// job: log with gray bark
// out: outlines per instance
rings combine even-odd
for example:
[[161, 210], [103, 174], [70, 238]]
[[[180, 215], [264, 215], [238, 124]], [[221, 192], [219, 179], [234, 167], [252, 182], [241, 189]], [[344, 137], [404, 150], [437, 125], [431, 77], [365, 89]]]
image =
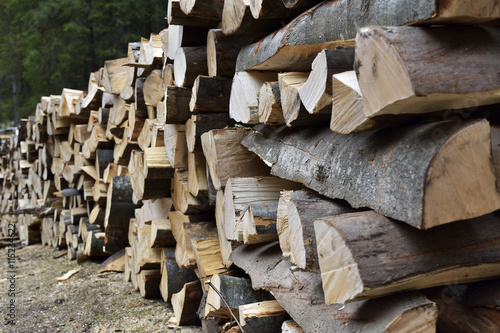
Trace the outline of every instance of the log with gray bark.
[[316, 219], [314, 223], [322, 281], [326, 304], [344, 303], [350, 301], [378, 297], [407, 290], [420, 289], [453, 283], [465, 283], [489, 279], [500, 276], [500, 263], [498, 259], [500, 254], [500, 219], [497, 212], [473, 219], [462, 221], [428, 230], [418, 230], [398, 221], [392, 220], [372, 211], [366, 211]]
[[405, 222], [415, 227], [424, 229], [451, 222], [484, 215], [500, 208], [500, 194], [496, 188], [496, 178], [491, 160], [490, 127], [486, 120], [468, 120], [417, 124], [409, 126], [344, 135], [333, 133], [327, 128], [311, 128], [297, 129], [273, 128], [260, 125], [242, 141], [243, 145], [256, 153], [271, 166], [271, 174], [286, 179], [298, 181], [328, 197], [347, 200], [353, 207], [370, 207], [382, 214]]
[[324, 302], [324, 296], [321, 286], [321, 279], [318, 271], [309, 271], [295, 270], [290, 262], [282, 256], [277, 242], [261, 246], [249, 245], [243, 245], [234, 250], [231, 256], [232, 261], [250, 275], [253, 289], [261, 288], [270, 291], [283, 308], [287, 311], [295, 322], [300, 325], [305, 332], [367, 332], [372, 333], [398, 331], [403, 326], [411, 331], [428, 332], [435, 331], [437, 315], [436, 305], [421, 295], [416, 293], [401, 294], [372, 300], [353, 302], [343, 305], [337, 305], [327, 306]]
[[477, 23], [495, 20], [500, 17], [500, 4], [483, 1], [476, 3], [440, 0], [438, 1], [430, 0], [408, 3], [396, 0], [372, 1], [354, 0], [356, 1], [341, 0], [343, 1], [326, 1], [308, 10], [293, 20], [283, 28], [269, 35], [260, 41], [244, 47], [239, 54], [236, 67], [236, 71], [249, 70], [300, 71], [309, 69], [315, 56], [323, 49], [334, 49], [340, 46], [353, 48], [357, 30], [368, 25], [391, 25], [395, 26], [406, 24], [449, 24]]

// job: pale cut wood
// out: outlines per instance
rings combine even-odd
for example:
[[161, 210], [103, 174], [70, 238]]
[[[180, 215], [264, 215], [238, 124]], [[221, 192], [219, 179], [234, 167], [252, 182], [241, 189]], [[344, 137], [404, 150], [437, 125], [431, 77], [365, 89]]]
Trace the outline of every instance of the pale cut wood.
[[206, 161], [202, 151], [195, 151], [192, 153], [188, 153], [188, 189], [190, 193], [194, 196], [198, 196], [200, 192], [208, 192], [208, 187], [206, 171]]
[[[496, 179], [491, 161], [490, 130], [487, 120], [471, 120], [459, 123], [446, 121], [442, 122], [417, 124], [411, 126], [355, 133], [347, 136], [335, 133], [323, 128], [310, 128], [299, 130], [261, 128], [265, 133], [254, 132], [242, 140], [242, 144], [254, 151], [272, 166], [271, 173], [281, 178], [299, 180], [305, 185], [331, 198], [346, 199], [354, 208], [368, 206], [385, 215], [405, 222], [415, 227], [427, 229], [438, 225], [483, 215], [498, 209], [500, 196], [495, 187]], [[295, 165], [302, 165], [298, 171]], [[307, 160], [307, 168], [303, 162]]]
[[324, 302], [324, 296], [321, 286], [321, 278], [319, 272], [315, 270], [295, 270], [290, 262], [281, 256], [281, 252], [277, 243], [272, 243], [259, 246], [251, 246], [243, 245], [234, 250], [231, 259], [251, 277], [253, 288], [261, 288], [270, 291], [279, 303], [302, 328], [306, 332], [399, 332], [407, 330], [411, 332], [435, 332], [437, 315], [436, 305], [418, 293], [407, 293], [370, 300], [348, 303], [344, 305], [335, 305], [327, 306]]
[[154, 218], [151, 222], [151, 231], [150, 242], [149, 246], [152, 248], [158, 248], [175, 247], [175, 240], [172, 234], [171, 224], [168, 219]]
[[186, 169], [188, 166], [188, 151], [187, 147], [185, 129], [185, 125], [181, 124], [164, 124], [164, 149], [169, 160], [171, 164], [174, 168], [179, 168]]
[[283, 111], [281, 105], [281, 99], [279, 87], [277, 80], [272, 82], [265, 82], [259, 90], [258, 97], [258, 112], [259, 122], [264, 124], [273, 125], [284, 124], [285, 120], [283, 117]]
[[190, 119], [186, 123], [185, 129], [187, 146], [188, 151], [192, 153], [196, 150], [202, 150], [201, 139], [201, 135], [213, 129], [221, 129], [227, 127], [232, 127], [235, 125], [235, 121], [229, 117], [228, 113], [211, 113], [207, 114], [200, 114], [192, 115]]
[[[170, 302], [174, 294], [180, 292], [183, 288], [185, 284], [194, 281], [200, 282], [199, 281], [193, 269], [181, 269], [176, 263], [174, 255], [174, 251], [168, 250], [163, 250], [162, 253], [162, 269], [161, 267], [162, 276], [160, 285], [160, 289], [162, 297], [165, 302]], [[172, 306], [174, 302], [172, 299]], [[167, 252], [165, 257], [165, 252]]]
[[229, 112], [229, 98], [232, 82], [229, 78], [219, 77], [210, 77], [202, 75], [199, 75], [194, 82], [189, 106], [191, 112], [195, 113], [214, 112]]
[[173, 206], [175, 209], [185, 214], [191, 214], [205, 211], [210, 209], [207, 197], [201, 194], [201, 193], [196, 197], [191, 194], [188, 189], [188, 171], [183, 169], [176, 169], [172, 180], [171, 187], [171, 194]]
[[241, 141], [250, 130], [243, 128], [228, 128], [224, 129], [212, 130], [203, 134], [201, 137], [202, 145], [209, 169], [211, 178], [215, 189], [219, 190], [223, 188], [229, 178], [237, 176], [264, 176], [269, 174], [269, 169], [266, 164], [240, 144]]
[[120, 94], [123, 88], [126, 83], [128, 74], [127, 73], [127, 67], [123, 66], [128, 62], [128, 57], [123, 58], [105, 61], [103, 75], [104, 85], [103, 85], [106, 91], [111, 94]]
[[165, 151], [165, 147], [149, 147], [144, 152], [144, 163], [143, 172], [144, 179], [169, 179], [173, 177], [174, 173], [174, 169], [169, 160]]
[[299, 90], [299, 95], [303, 104], [308, 111], [313, 114], [330, 111], [326, 107], [332, 104], [332, 75], [343, 72], [348, 71], [353, 69], [354, 61], [354, 48], [344, 48], [340, 47], [332, 50], [321, 50], [312, 63], [312, 68], [309, 76], [307, 80]]
[[217, 235], [218, 235], [221, 254], [223, 264], [227, 267], [231, 266], [233, 262], [229, 259], [232, 251], [232, 244], [228, 239], [225, 232], [226, 228], [224, 210], [224, 193], [222, 190], [218, 190], [216, 196], [215, 215], [217, 230]]
[[169, 24], [167, 33], [168, 37], [167, 54], [168, 59], [173, 60], [177, 51], [181, 46], [185, 47], [190, 46], [198, 46], [206, 44], [207, 29], [202, 27], [197, 27]]
[[[194, 227], [200, 227], [205, 226], [210, 228], [214, 227], [209, 225], [198, 224], [196, 223], [203, 222], [207, 222], [214, 221], [213, 213], [200, 214], [194, 215], [186, 215], [178, 211], [171, 211], [167, 214], [171, 222], [173, 235], [177, 242], [181, 242], [183, 237], [185, 236], [184, 231], [184, 223], [188, 223], [187, 226]], [[212, 231], [210, 231], [209, 236], [212, 236]], [[200, 230], [200, 235], [202, 235], [201, 232]], [[190, 244], [187, 245], [190, 247]]]
[[273, 18], [280, 19], [281, 22], [289, 21], [291, 17], [294, 18], [298, 15], [302, 13], [305, 9], [301, 8], [289, 8], [285, 7], [282, 1], [266, 0], [250, 0], [250, 9], [252, 16], [256, 19], [269, 18]]
[[211, 238], [216, 237], [217, 230], [214, 222], [210, 221], [211, 222], [183, 223], [180, 232], [179, 231], [175, 253], [175, 258], [178, 265], [183, 269], [196, 268], [197, 264], [195, 254], [192, 245], [192, 240], [196, 238]]
[[235, 73], [231, 89], [229, 109], [230, 117], [239, 122], [250, 124], [255, 124], [259, 122], [258, 110], [259, 106], [258, 96], [259, 90], [264, 82], [273, 81], [277, 79], [277, 73], [271, 72], [246, 72], [244, 71]]
[[301, 190], [299, 191], [282, 191], [279, 201], [277, 216], [277, 228], [279, 236], [280, 246], [285, 257], [289, 256], [292, 263], [303, 269], [318, 268], [318, 259], [316, 241], [313, 222], [317, 218], [337, 215], [356, 211], [343, 201], [327, 199], [310, 190]]
[[[356, 39], [356, 70], [363, 99], [365, 115], [369, 117], [386, 114], [425, 113], [447, 109], [456, 109], [491, 104], [500, 102], [500, 81], [492, 71], [483, 71], [487, 68], [495, 68], [500, 66], [500, 61], [497, 56], [500, 51], [500, 32], [496, 29], [489, 29], [474, 27], [451, 28], [446, 27], [367, 27], [361, 29]], [[444, 52], [446, 50], [447, 57], [436, 58], [428, 55]], [[458, 37], [461, 42], [459, 47], [455, 42]], [[457, 86], [455, 82], [465, 82]], [[478, 77], [479, 72], [485, 73]]]
[[211, 237], [207, 238], [195, 238], [191, 240], [193, 252], [195, 256], [196, 264], [198, 270], [198, 274], [200, 278], [206, 278], [216, 274], [227, 272], [228, 270], [224, 265], [221, 258], [218, 237]]
[[[396, 221], [391, 220], [372, 211], [367, 211], [317, 219], [314, 224], [318, 247], [319, 262], [326, 304], [342, 303], [358, 299], [378, 297], [406, 290], [420, 289], [448, 284], [451, 278], [456, 283], [480, 281], [500, 275], [498, 259], [500, 236], [498, 227], [500, 220], [496, 214], [490, 214], [471, 220], [462, 221], [426, 231], [416, 229]], [[376, 244], [377, 249], [372, 248]]]
[[118, 252], [114, 254], [107, 259], [99, 265], [98, 274], [100, 274], [106, 272], [124, 272], [125, 268], [126, 255], [125, 250], [126, 249], [123, 249]]
[[249, 0], [226, 0], [224, 4], [222, 15], [221, 28], [223, 33], [227, 35], [233, 35], [237, 34], [240, 35], [244, 34], [269, 32], [272, 31], [280, 26], [279, 21], [273, 18], [269, 19], [265, 17], [260, 18], [259, 20], [255, 20], [251, 13]]
[[[61, 117], [70, 117], [70, 116], [74, 119], [78, 119], [76, 112], [76, 104], [79, 100], [83, 99], [83, 91], [65, 88], [63, 88], [60, 99], [61, 98], [59, 106], [57, 113], [53, 113], [54, 117], [57, 115]], [[83, 116], [82, 119], [86, 119]], [[53, 118], [54, 120], [58, 118]], [[53, 122], [56, 123], [56, 121]]]
[[137, 139], [137, 142], [140, 148], [143, 150], [147, 149], [151, 145], [152, 135], [152, 129], [155, 122], [157, 122], [157, 119], [153, 119], [147, 118], [149, 119], [146, 119], [143, 126]]
[[279, 332], [282, 324], [285, 319], [290, 319], [285, 309], [275, 300], [265, 301], [253, 303], [238, 306], [239, 314], [239, 320], [244, 330], [250, 332], [257, 332], [268, 333]]
[[196, 311], [200, 305], [201, 300], [203, 296], [203, 291], [200, 284], [200, 281], [193, 281], [185, 284], [181, 291], [172, 295], [172, 306], [174, 311], [175, 317], [175, 325], [200, 325], [200, 319]]
[[180, 47], [177, 51], [174, 58], [174, 77], [175, 85], [179, 87], [192, 87], [198, 75], [208, 75], [207, 59], [206, 46], [196, 46], [194, 47]]
[[161, 70], [153, 70], [147, 77], [143, 87], [144, 98], [146, 105], [156, 106], [164, 97], [164, 81], [162, 77], [162, 73]]
[[[246, 177], [230, 178], [227, 182], [224, 194], [224, 215], [225, 231], [227, 239], [242, 242], [244, 241], [244, 234], [248, 237], [248, 229], [245, 233], [243, 229], [246, 223], [242, 222], [245, 215], [249, 214], [247, 217], [252, 228], [256, 228], [257, 225], [264, 230], [260, 232], [264, 234], [272, 230], [270, 239], [263, 239], [263, 241], [276, 240], [278, 236], [276, 228], [276, 222], [277, 206], [280, 195], [280, 191], [287, 190], [300, 189], [303, 185], [271, 176], [261, 177]], [[257, 231], [253, 229], [253, 236], [257, 237]], [[250, 243], [247, 238], [245, 242]]]
[[285, 321], [284, 321], [281, 327], [281, 333], [304, 333], [304, 332], [301, 327], [297, 323], [292, 320], [287, 320]]

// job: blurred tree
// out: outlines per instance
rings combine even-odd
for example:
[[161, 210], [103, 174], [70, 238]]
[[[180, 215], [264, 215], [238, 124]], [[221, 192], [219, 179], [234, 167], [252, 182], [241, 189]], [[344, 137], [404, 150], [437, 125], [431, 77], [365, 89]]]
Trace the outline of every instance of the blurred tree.
[[36, 105], [42, 95], [59, 94], [64, 87], [76, 89], [86, 90], [90, 72], [98, 70], [106, 60], [126, 56], [128, 42], [139, 41], [141, 37], [149, 38], [150, 33], [157, 33], [167, 25], [164, 19], [166, 12], [166, 2], [158, 0], [135, 1], [127, 0], [38, 0], [2, 0], [0, 4], [0, 80], [0, 122], [14, 121], [33, 114]]

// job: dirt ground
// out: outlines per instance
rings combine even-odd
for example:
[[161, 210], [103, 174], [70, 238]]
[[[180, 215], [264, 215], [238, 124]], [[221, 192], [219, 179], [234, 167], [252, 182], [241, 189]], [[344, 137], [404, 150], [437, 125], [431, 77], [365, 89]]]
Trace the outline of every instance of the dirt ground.
[[[123, 273], [109, 273], [97, 274], [99, 262], [88, 261], [80, 265], [73, 261], [69, 261], [66, 255], [54, 258], [64, 252], [53, 248], [40, 245], [33, 245], [16, 249], [15, 274], [16, 278], [13, 285], [9, 279], [9, 268], [7, 248], [0, 249], [0, 267], [2, 273], [0, 277], [1, 313], [2, 317], [1, 332], [121, 332], [177, 332], [190, 333], [199, 332], [199, 327], [174, 327], [167, 322], [174, 315], [171, 306], [160, 299], [148, 300], [142, 298], [138, 291], [134, 290], [131, 283], [123, 281]], [[79, 267], [80, 271], [65, 282], [60, 282], [55, 279], [69, 271]], [[13, 299], [15, 306], [15, 325], [5, 324], [10, 318], [8, 305]]]

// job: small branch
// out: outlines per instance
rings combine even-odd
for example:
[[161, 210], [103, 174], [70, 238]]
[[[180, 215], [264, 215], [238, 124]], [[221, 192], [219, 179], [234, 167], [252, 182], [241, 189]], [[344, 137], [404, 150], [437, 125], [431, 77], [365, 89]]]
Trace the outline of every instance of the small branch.
[[209, 285], [219, 296], [222, 300], [228, 309], [233, 319], [234, 319], [238, 326], [241, 332], [244, 333], [244, 331], [241, 325], [238, 320], [235, 316], [231, 310], [231, 308], [227, 302], [225, 298], [220, 292], [211, 282], [212, 281], [206, 281], [205, 283]]

